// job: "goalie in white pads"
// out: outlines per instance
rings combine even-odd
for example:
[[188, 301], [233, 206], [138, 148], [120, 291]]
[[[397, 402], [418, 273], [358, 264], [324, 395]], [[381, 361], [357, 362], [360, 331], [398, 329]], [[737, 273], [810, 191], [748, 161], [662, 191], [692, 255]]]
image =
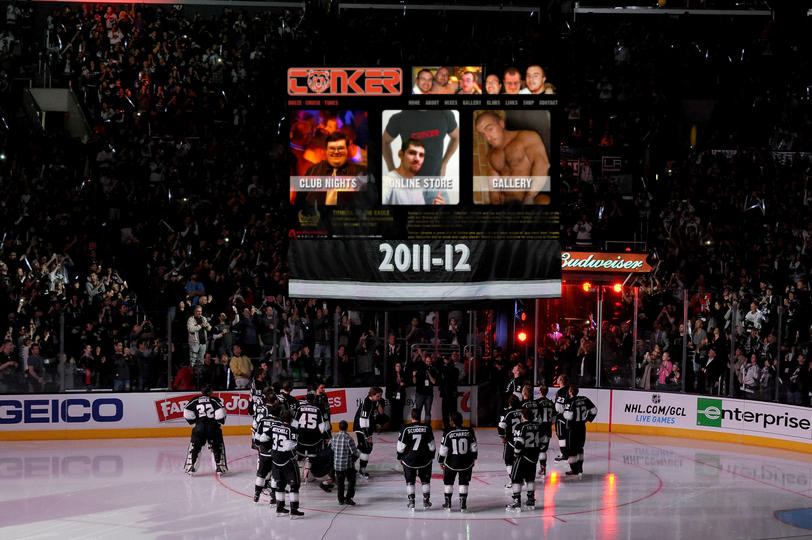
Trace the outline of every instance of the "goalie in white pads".
[[184, 417], [190, 425], [194, 425], [189, 446], [185, 468], [185, 472], [191, 475], [196, 471], [198, 456], [203, 445], [208, 442], [210, 448], [214, 456], [217, 474], [223, 474], [227, 472], [226, 452], [221, 429], [221, 425], [225, 423], [227, 412], [222, 402], [217, 396], [211, 396], [211, 385], [204, 385], [201, 390], [202, 395], [190, 400], [184, 409]]

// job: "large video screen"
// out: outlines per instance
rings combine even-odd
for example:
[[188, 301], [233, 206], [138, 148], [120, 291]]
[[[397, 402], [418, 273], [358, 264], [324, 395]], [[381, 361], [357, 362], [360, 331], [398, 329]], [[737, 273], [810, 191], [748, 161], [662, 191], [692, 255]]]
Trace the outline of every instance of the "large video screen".
[[291, 296], [389, 302], [466, 301], [489, 299], [560, 297], [561, 274], [558, 209], [556, 203], [559, 161], [554, 128], [558, 119], [558, 101], [540, 66], [451, 66], [421, 65], [384, 68], [291, 68], [288, 72], [288, 115], [290, 132], [289, 291]]

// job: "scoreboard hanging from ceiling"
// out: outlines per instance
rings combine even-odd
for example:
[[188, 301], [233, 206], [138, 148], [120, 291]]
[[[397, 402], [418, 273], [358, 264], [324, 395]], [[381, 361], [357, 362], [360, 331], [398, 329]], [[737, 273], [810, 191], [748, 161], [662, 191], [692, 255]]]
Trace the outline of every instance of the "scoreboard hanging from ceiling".
[[561, 297], [561, 255], [556, 197], [558, 189], [558, 104], [541, 66], [430, 66], [380, 68], [292, 68], [288, 70], [288, 114], [290, 133], [290, 199], [288, 207], [289, 243], [289, 294], [293, 297], [345, 299], [384, 302], [422, 302]]

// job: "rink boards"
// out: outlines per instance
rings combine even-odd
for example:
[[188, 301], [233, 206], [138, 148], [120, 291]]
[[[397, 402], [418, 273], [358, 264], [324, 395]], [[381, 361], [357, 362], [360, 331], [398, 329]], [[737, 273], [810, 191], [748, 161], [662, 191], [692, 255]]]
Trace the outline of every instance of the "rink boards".
[[[587, 427], [592, 431], [654, 435], [721, 441], [793, 450], [812, 453], [812, 408], [720, 397], [640, 391], [582, 389], [581, 393], [591, 399], [599, 409], [598, 417]], [[183, 418], [183, 407], [197, 394], [193, 392], [153, 392], [149, 393], [113, 393], [0, 395], [0, 440], [88, 439], [187, 436], [190, 428]], [[223, 432], [228, 435], [249, 434], [251, 421], [247, 391], [217, 392], [229, 413]], [[352, 422], [356, 410], [368, 393], [368, 388], [336, 388], [328, 390], [333, 426], [343, 419]], [[457, 407], [471, 424], [477, 425], [476, 412], [479, 395], [476, 387], [459, 387]], [[432, 409], [433, 427], [441, 427], [441, 400], [436, 392]], [[404, 407], [405, 416], [414, 402], [414, 388], [409, 388]], [[297, 390], [292, 395], [302, 397], [305, 390]]]

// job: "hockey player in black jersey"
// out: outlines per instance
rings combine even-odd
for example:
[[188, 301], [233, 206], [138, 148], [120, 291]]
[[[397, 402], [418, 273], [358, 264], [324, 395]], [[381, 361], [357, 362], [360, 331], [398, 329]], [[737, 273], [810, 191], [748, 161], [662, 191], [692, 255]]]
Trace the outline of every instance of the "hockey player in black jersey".
[[[521, 421], [521, 414], [520, 399], [515, 395], [512, 394], [508, 399], [508, 405], [504, 410], [500, 418], [498, 425], [498, 432], [503, 444], [503, 457], [506, 469], [508, 475], [510, 475], [514, 459], [513, 430]], [[504, 488], [512, 488], [512, 483], [509, 479]]]
[[251, 399], [249, 402], [249, 411], [253, 417], [252, 424], [252, 440], [251, 449], [258, 449], [256, 438], [256, 429], [260, 421], [268, 415], [271, 406], [279, 401], [274, 393], [272, 387], [266, 386], [263, 391], [259, 396], [254, 395], [252, 390]]
[[279, 398], [284, 408], [290, 411], [294, 417], [299, 406], [299, 401], [291, 395], [294, 385], [292, 380], [288, 379], [282, 384], [281, 391], [279, 394]]
[[189, 446], [185, 469], [186, 473], [193, 474], [196, 470], [197, 460], [202, 447], [207, 441], [214, 456], [217, 474], [223, 474], [227, 472], [227, 462], [224, 442], [221, 429], [221, 425], [225, 423], [227, 413], [222, 401], [217, 397], [211, 395], [211, 386], [207, 384], [201, 388], [202, 395], [191, 400], [184, 409], [184, 417], [188, 423], [194, 425]]
[[315, 405], [319, 407], [322, 413], [324, 420], [330, 428], [329, 431], [332, 431], [331, 416], [330, 406], [325, 384], [321, 382], [316, 388], [316, 398]]
[[555, 420], [555, 410], [554, 403], [547, 397], [548, 389], [547, 385], [543, 383], [539, 386], [539, 398], [535, 400], [536, 404], [535, 411], [535, 421], [541, 425], [542, 435], [539, 457], [539, 475], [542, 479], [546, 477], [547, 461], [547, 453], [552, 433], [552, 425]]
[[460, 412], [454, 411], [451, 415], [452, 429], [445, 434], [439, 449], [439, 456], [438, 461], [443, 469], [444, 499], [443, 508], [450, 511], [454, 481], [458, 477], [459, 486], [460, 512], [467, 512], [467, 500], [468, 488], [472, 475], [472, 470], [478, 454], [476, 437], [473, 429], [462, 426], [463, 418]]
[[329, 432], [329, 428], [322, 415], [320, 408], [315, 405], [316, 397], [314, 393], [307, 393], [306, 402], [300, 405], [295, 413], [291, 426], [297, 434], [297, 453], [299, 457], [306, 458], [312, 457], [318, 454], [324, 446], [326, 437]]
[[558, 378], [560, 388], [556, 393], [554, 403], [556, 414], [555, 428], [557, 437], [559, 442], [560, 454], [555, 459], [555, 461], [561, 461], [567, 458], [566, 452], [567, 438], [567, 424], [563, 417], [564, 408], [569, 398], [569, 380], [567, 374], [561, 374]]
[[404, 474], [407, 486], [407, 495], [408, 499], [407, 508], [415, 510], [415, 488], [416, 478], [420, 478], [423, 495], [423, 507], [425, 511], [431, 507], [430, 494], [430, 485], [432, 465], [436, 449], [432, 429], [420, 421], [420, 411], [414, 407], [411, 411], [412, 423], [404, 427], [400, 434], [397, 444], [397, 458], [403, 466]]
[[579, 395], [579, 387], [574, 383], [569, 386], [569, 397], [562, 415], [567, 423], [567, 455], [571, 470], [567, 471], [566, 475], [576, 475], [579, 479], [583, 477], [584, 448], [586, 436], [586, 423], [594, 420], [597, 415], [597, 408], [589, 398]]
[[[254, 502], [258, 502], [262, 491], [268, 483], [268, 478], [272, 473], [273, 465], [272, 454], [273, 436], [271, 431], [273, 426], [279, 423], [278, 417], [282, 410], [281, 405], [276, 401], [270, 406], [271, 396], [266, 396], [268, 404], [262, 406], [267, 409], [267, 414], [256, 423], [254, 439], [258, 450], [257, 476], [255, 482], [255, 487]], [[272, 476], [270, 482], [270, 496], [272, 505], [276, 505], [276, 483]]]
[[357, 447], [360, 453], [359, 468], [359, 476], [364, 479], [370, 479], [366, 469], [373, 446], [371, 438], [372, 434], [380, 430], [380, 425], [385, 423], [388, 419], [384, 413], [383, 403], [382, 399], [383, 392], [380, 387], [371, 387], [367, 396], [361, 404], [355, 414], [353, 428], [357, 441]]
[[[296, 517], [304, 515], [299, 509], [299, 490], [301, 482], [299, 468], [296, 461], [294, 452], [296, 447], [295, 433], [291, 427], [292, 415], [289, 410], [284, 410], [280, 416], [280, 421], [272, 426], [268, 435], [270, 439], [273, 468], [272, 474], [276, 483], [277, 516], [290, 513], [291, 517]], [[286, 486], [289, 492], [290, 512], [285, 507], [285, 490]]]
[[532, 420], [532, 410], [525, 407], [522, 411], [522, 422], [515, 427], [513, 437], [516, 456], [511, 472], [513, 503], [507, 506], [507, 510], [521, 511], [521, 495], [522, 485], [525, 485], [527, 492], [526, 504], [528, 509], [535, 509], [535, 487], [536, 465], [539, 458], [539, 452], [542, 436], [541, 425]]

